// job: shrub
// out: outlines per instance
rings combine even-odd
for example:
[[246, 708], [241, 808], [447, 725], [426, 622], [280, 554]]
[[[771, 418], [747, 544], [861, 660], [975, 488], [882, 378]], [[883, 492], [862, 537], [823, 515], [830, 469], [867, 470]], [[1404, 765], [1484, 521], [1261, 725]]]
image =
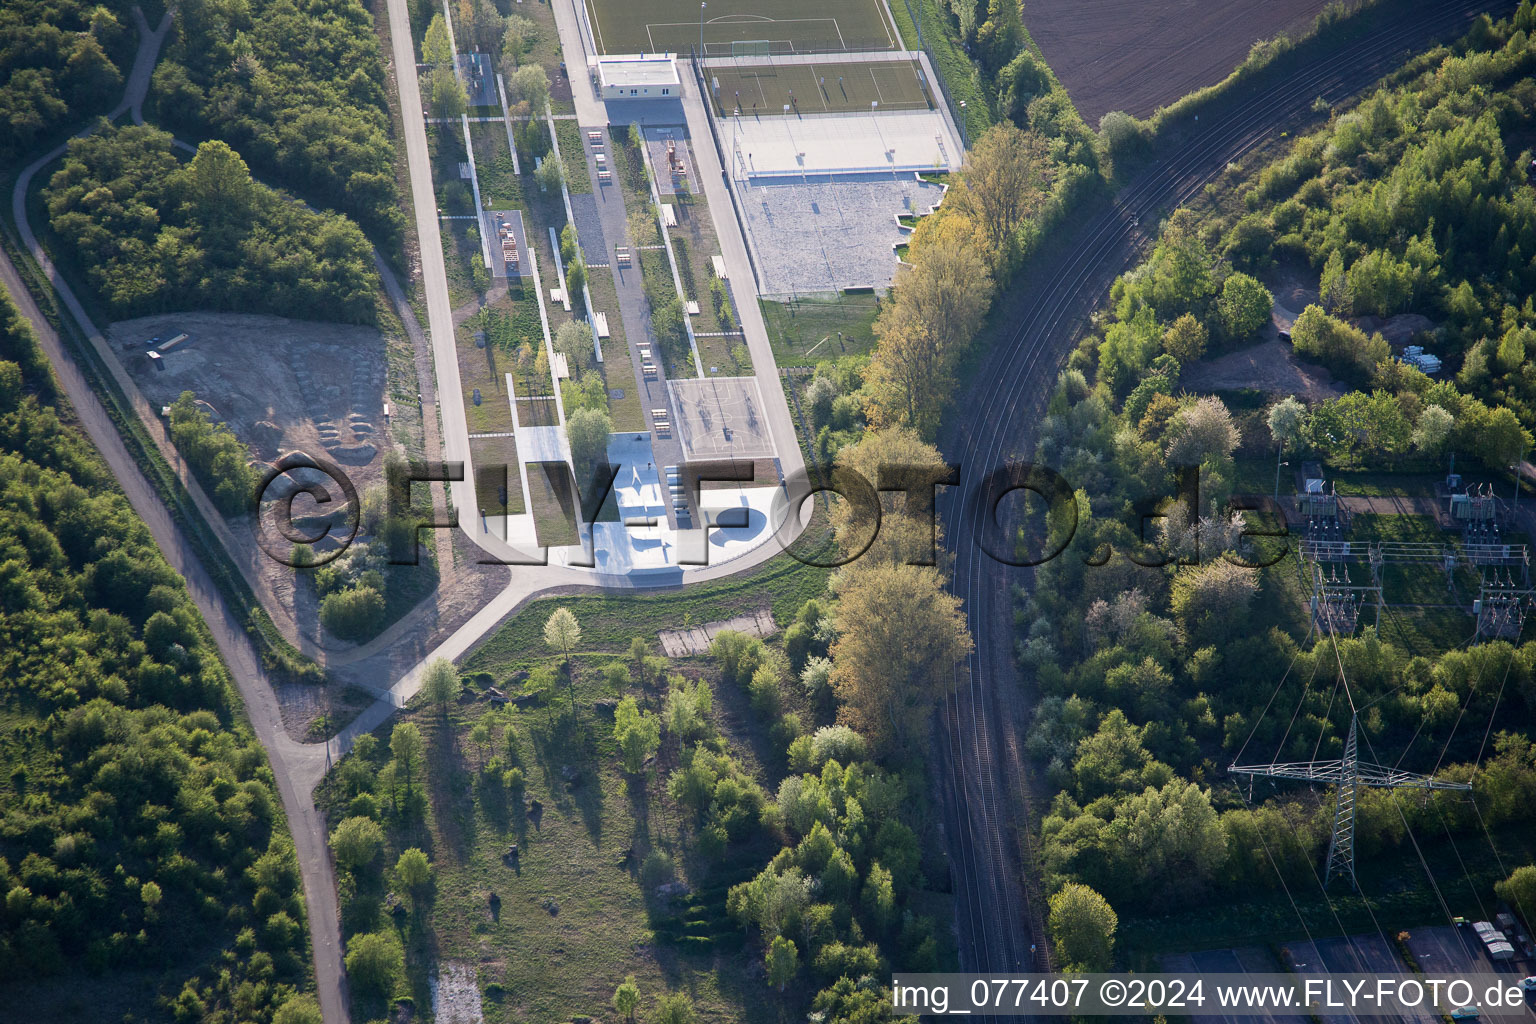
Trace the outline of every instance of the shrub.
[[675, 867], [671, 855], [663, 851], [653, 850], [643, 860], [639, 873], [640, 884], [648, 892], [672, 880], [675, 875]]
[[351, 817], [342, 821], [332, 833], [330, 841], [338, 863], [349, 870], [356, 872], [371, 865], [383, 849], [384, 835], [379, 825], [371, 819], [360, 817]]
[[322, 600], [320, 610], [321, 623], [331, 633], [343, 640], [358, 641], [369, 638], [377, 633], [385, 612], [384, 597], [372, 587], [358, 586], [330, 594]]
[[348, 942], [345, 960], [349, 978], [362, 992], [384, 997], [390, 996], [404, 969], [404, 959], [402, 945], [395, 933], [387, 931], [357, 935]]
[[749, 693], [752, 706], [755, 712], [764, 719], [771, 719], [778, 714], [780, 707], [780, 695], [778, 687], [778, 673], [771, 665], [763, 664], [755, 671], [749, 684]]

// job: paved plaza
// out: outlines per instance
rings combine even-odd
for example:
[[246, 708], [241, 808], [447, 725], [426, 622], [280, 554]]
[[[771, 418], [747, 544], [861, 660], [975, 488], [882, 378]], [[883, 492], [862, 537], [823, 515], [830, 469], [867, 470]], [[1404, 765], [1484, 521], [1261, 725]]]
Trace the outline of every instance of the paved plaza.
[[964, 154], [946, 119], [936, 110], [917, 111], [787, 116], [775, 110], [771, 116], [753, 116], [749, 110], [740, 117], [723, 118], [717, 123], [721, 140], [730, 157], [732, 178], [758, 179], [836, 173], [958, 171]]

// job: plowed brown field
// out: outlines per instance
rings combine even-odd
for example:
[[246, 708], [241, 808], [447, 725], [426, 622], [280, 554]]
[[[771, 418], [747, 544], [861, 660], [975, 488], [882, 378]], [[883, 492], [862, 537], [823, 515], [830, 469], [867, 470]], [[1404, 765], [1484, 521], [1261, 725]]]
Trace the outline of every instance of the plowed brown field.
[[1188, 93], [1220, 81], [1242, 61], [1255, 41], [1305, 30], [1330, 0], [1026, 0], [1023, 13], [1026, 26], [1089, 126], [1096, 127], [1102, 114], [1117, 109], [1142, 117]]

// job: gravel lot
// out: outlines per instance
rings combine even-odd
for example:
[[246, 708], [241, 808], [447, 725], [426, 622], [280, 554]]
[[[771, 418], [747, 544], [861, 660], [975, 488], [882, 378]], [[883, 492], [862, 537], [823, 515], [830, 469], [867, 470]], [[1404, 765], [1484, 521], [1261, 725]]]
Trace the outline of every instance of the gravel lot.
[[938, 203], [943, 188], [908, 175], [897, 179], [882, 175], [845, 177], [799, 182], [743, 185], [738, 181], [749, 237], [765, 297], [833, 291], [848, 287], [889, 288], [898, 266], [893, 247], [908, 238], [898, 227], [896, 216], [909, 211], [902, 203], [909, 198], [913, 212], [924, 212]]

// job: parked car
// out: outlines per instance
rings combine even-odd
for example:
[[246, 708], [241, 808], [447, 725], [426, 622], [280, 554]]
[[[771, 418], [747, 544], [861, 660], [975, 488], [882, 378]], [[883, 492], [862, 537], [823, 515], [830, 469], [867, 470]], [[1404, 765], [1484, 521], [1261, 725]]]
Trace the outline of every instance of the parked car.
[[1530, 976], [1523, 979], [1521, 983], [1523, 989], [1528, 992], [1536, 992], [1536, 976]]
[[1468, 1020], [1476, 1020], [1480, 1018], [1480, 1010], [1476, 1007], [1468, 1006], [1458, 1008], [1453, 1010], [1450, 1016], [1453, 1021]]

